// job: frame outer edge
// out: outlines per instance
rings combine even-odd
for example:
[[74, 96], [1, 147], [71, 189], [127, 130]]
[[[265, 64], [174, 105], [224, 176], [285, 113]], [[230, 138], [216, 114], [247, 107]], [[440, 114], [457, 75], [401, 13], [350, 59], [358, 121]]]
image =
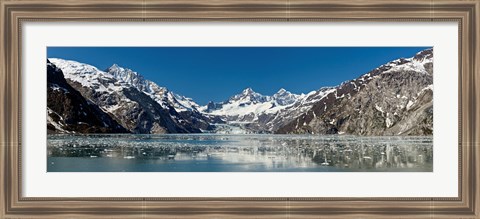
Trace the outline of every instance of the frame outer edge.
[[[8, 38], [15, 36], [18, 24], [16, 19], [11, 19], [15, 17], [7, 8], [9, 4], [20, 5], [24, 2], [34, 2], [39, 4], [55, 2], [47, 0], [31, 1], [0, 0], [0, 40], [1, 44], [0, 49], [0, 182], [3, 183], [0, 193], [0, 218], [9, 218], [8, 211], [9, 206], [12, 207], [10, 202], [20, 198], [15, 194], [6, 195], [9, 189], [8, 185], [15, 187], [17, 184], [5, 174], [13, 167], [6, 162], [14, 162], [19, 157], [7, 159], [9, 155], [15, 154], [12, 150], [19, 149], [14, 146], [19, 144], [11, 140], [17, 140], [17, 134], [14, 128], [20, 128], [19, 112], [14, 108], [22, 101], [17, 97], [10, 95], [21, 94], [18, 85], [20, 79], [18, 75], [7, 75], [17, 71], [19, 66], [13, 65], [20, 63], [15, 59], [19, 56], [18, 38]], [[455, 0], [432, 0], [438, 2], [438, 4], [461, 3], [468, 3], [473, 4], [471, 13], [472, 18], [467, 39], [463, 43], [469, 47], [467, 67], [470, 81], [468, 93], [462, 95], [468, 96], [466, 100], [474, 101], [463, 106], [470, 106], [466, 111], [469, 115], [468, 119], [472, 119], [470, 126], [474, 130], [462, 130], [469, 133], [469, 138], [463, 140], [473, 140], [462, 147], [466, 150], [470, 150], [469, 154], [471, 160], [468, 174], [474, 175], [463, 179], [469, 181], [467, 185], [471, 187], [464, 190], [473, 193], [463, 195], [469, 197], [466, 201], [470, 212], [462, 212], [462, 217], [477, 218], [480, 214], [480, 203], [479, 186], [480, 178], [478, 161], [480, 157], [479, 148], [480, 144], [478, 130], [480, 126], [480, 107], [478, 106], [480, 102], [480, 54], [479, 41], [480, 39], [479, 24], [480, 1], [476, 0], [459, 1]], [[435, 208], [431, 216], [443, 218], [454, 212], [446, 210], [442, 212], [435, 213]], [[31, 217], [33, 213], [29, 213], [28, 208], [17, 217]], [[352, 1], [346, 1], [352, 4], [356, 4], [364, 2], [379, 2], [377, 1]], [[156, 216], [149, 213], [145, 212], [141, 216], [150, 218]], [[97, 211], [97, 217], [104, 217], [108, 215], [99, 213]], [[76, 217], [80, 217], [81, 212], [72, 212]], [[92, 1], [78, 1], [81, 3], [89, 3], [96, 4]], [[285, 209], [289, 213], [294, 214], [293, 209]], [[441, 206], [440, 202], [434, 203], [434, 207]], [[82, 215], [89, 218], [93, 218], [96, 216], [88, 215]], [[371, 217], [375, 217], [374, 214], [366, 212]], [[57, 3], [65, 6], [70, 3]], [[337, 217], [343, 215], [339, 211]], [[153, 3], [160, 2], [164, 2], [154, 0]], [[182, 213], [176, 214], [178, 218]], [[104, 2], [115, 3], [112, 1], [106, 1]], [[7, 43], [7, 39], [12, 40]], [[208, 4], [213, 1], [207, 1]], [[13, 34], [7, 31], [13, 31]], [[118, 3], [127, 1], [115, 2]], [[455, 215], [449, 215], [455, 217]]]
[[475, 181], [471, 183], [474, 190], [475, 188], [475, 196], [473, 202], [473, 212], [476, 217], [480, 217], [480, 165], [479, 161], [480, 157], [480, 138], [479, 134], [480, 124], [480, 69], [480, 7], [480, 1], [478, 0], [475, 3], [474, 11], [475, 15], [474, 19], [475, 37], [473, 40], [474, 45], [472, 46], [474, 49], [474, 57], [473, 61], [474, 69], [472, 69], [473, 73], [472, 75], [475, 77], [475, 86], [473, 94], [476, 98], [476, 102], [474, 114], [476, 115], [475, 128], [474, 127], [475, 133], [471, 133], [475, 136], [476, 143], [475, 141], [474, 152], [475, 162], [473, 165], [476, 169], [476, 173], [474, 179]]
[[6, 119], [5, 115], [6, 111], [6, 73], [6, 62], [5, 58], [7, 42], [5, 40], [6, 29], [5, 26], [5, 8], [3, 0], [0, 0], [0, 56], [0, 181], [1, 185], [0, 194], [0, 216], [5, 217], [6, 213], [5, 209], [6, 203], [6, 197], [5, 193], [6, 189], [5, 170], [5, 155], [6, 157], [5, 149], [7, 143], [5, 137], [6, 123]]

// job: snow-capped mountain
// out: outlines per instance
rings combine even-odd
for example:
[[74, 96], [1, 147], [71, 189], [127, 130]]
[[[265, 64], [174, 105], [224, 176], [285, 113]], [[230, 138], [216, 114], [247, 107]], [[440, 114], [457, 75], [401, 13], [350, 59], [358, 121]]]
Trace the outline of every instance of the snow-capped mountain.
[[[144, 79], [144, 77], [138, 73], [130, 69], [121, 67], [116, 64], [114, 64], [105, 71], [109, 73], [119, 80], [125, 82], [143, 92], [158, 103], [164, 108], [167, 108], [174, 115], [173, 118], [177, 123], [188, 123], [187, 126], [201, 130], [208, 130], [212, 128], [209, 123], [209, 119], [203, 115], [198, 111], [199, 105], [190, 98], [174, 93], [165, 87], [160, 87], [154, 82]], [[178, 112], [179, 116], [176, 115]]]
[[270, 97], [268, 96], [264, 96], [252, 90], [254, 89], [250, 88], [245, 88], [240, 94], [234, 95], [234, 96], [230, 98], [228, 102], [233, 103], [233, 102], [246, 103], [246, 104], [253, 103], [253, 104], [257, 103], [261, 103], [266, 102], [270, 100]]
[[279, 128], [285, 125], [303, 113], [307, 112], [315, 103], [334, 90], [334, 88], [326, 87], [306, 94], [294, 94], [282, 88], [276, 93], [271, 96], [263, 95], [255, 92], [250, 88], [245, 89], [239, 94], [235, 95], [228, 100], [223, 102], [217, 103], [210, 102], [206, 106], [200, 107], [201, 111], [210, 116], [215, 116], [226, 122], [236, 126], [240, 126], [248, 132], [252, 132], [271, 133], [275, 131]]
[[[392, 135], [403, 134], [426, 135], [431, 134], [433, 126], [433, 103], [432, 99], [433, 81], [433, 49], [428, 49], [417, 53], [414, 57], [397, 59], [380, 66], [356, 79], [344, 82], [336, 87], [325, 87], [307, 94], [296, 95], [282, 89], [272, 96], [266, 96], [259, 94], [248, 88], [224, 102], [220, 103], [211, 102], [206, 106], [202, 107], [201, 111], [207, 114], [218, 116], [228, 123], [238, 126], [248, 131], [282, 133], [310, 133], [327, 134], [342, 133], [366, 135]], [[380, 111], [380, 115], [375, 114]]]
[[335, 88], [317, 102], [306, 112], [302, 114], [288, 124], [277, 129], [276, 133], [302, 133], [333, 134], [340, 133], [364, 135], [432, 135], [433, 129], [433, 49], [428, 49], [417, 53], [414, 57], [398, 59], [385, 64], [353, 80], [345, 82]]
[[250, 114], [257, 114], [271, 112], [275, 112], [283, 106], [288, 105], [296, 101], [301, 95], [292, 94], [286, 90], [282, 89], [277, 93], [272, 96], [268, 96], [260, 94], [256, 92], [251, 88], [245, 88], [242, 92], [238, 94], [233, 96], [226, 101], [219, 103], [215, 103], [211, 102], [205, 106], [200, 108], [201, 111], [210, 114], [210, 115], [242, 117], [243, 116], [247, 116]]
[[293, 94], [286, 90], [282, 88], [271, 97], [275, 100], [277, 104], [282, 106], [289, 105], [294, 103], [298, 100], [301, 95]]
[[174, 93], [168, 90], [167, 88], [158, 86], [157, 84], [151, 81], [144, 79], [144, 77], [138, 73], [130, 69], [121, 67], [116, 64], [114, 64], [105, 71], [111, 74], [115, 78], [122, 82], [132, 86], [145, 93], [151, 97], [162, 106], [173, 106], [177, 112], [186, 111], [199, 111], [196, 109], [200, 106], [191, 99]]
[[86, 99], [76, 90], [68, 84], [64, 77], [63, 72], [52, 63], [47, 60], [47, 129], [49, 133], [61, 132], [66, 133], [78, 132], [87, 133], [126, 133], [129, 132], [92, 102]]
[[277, 131], [280, 127], [284, 126], [312, 108], [315, 103], [316, 103], [335, 90], [335, 88], [329, 87], [325, 87], [318, 90], [309, 92], [308, 94], [304, 94], [300, 95], [298, 99], [291, 104], [279, 110], [277, 113], [270, 116], [263, 116], [259, 123], [262, 128], [271, 132]]
[[135, 133], [178, 133], [201, 132], [200, 128], [208, 129], [209, 124], [201, 120], [201, 114], [197, 115], [181, 116], [182, 111], [196, 110], [187, 105], [185, 99], [177, 100], [174, 96], [181, 97], [170, 92], [165, 88], [161, 87], [150, 81], [146, 80], [139, 74], [131, 70], [114, 65], [106, 71], [102, 71], [93, 66], [79, 62], [53, 58], [49, 60], [63, 71], [68, 82], [75, 88], [81, 92], [83, 96], [96, 104], [104, 111], [108, 113], [125, 128]]
[[[49, 88], [48, 123], [49, 132], [121, 132], [126, 130], [133, 133], [190, 133], [207, 132], [230, 133], [293, 133], [383, 135], [432, 135], [433, 129], [433, 49], [427, 49], [410, 58], [403, 58], [391, 61], [355, 79], [344, 82], [334, 87], [324, 87], [306, 94], [294, 94], [282, 88], [276, 93], [270, 96], [257, 93], [250, 87], [222, 102], [211, 102], [201, 107], [190, 98], [177, 94], [146, 79], [140, 74], [130, 69], [121, 67], [115, 64], [103, 71], [93, 66], [79, 62], [53, 58], [47, 64]], [[67, 108], [63, 107], [63, 102], [67, 102]], [[64, 83], [57, 75], [62, 75]]]
[[261, 123], [262, 117], [275, 115], [281, 110], [286, 108], [305, 96], [306, 95], [299, 95], [291, 93], [282, 88], [278, 92], [271, 96], [263, 95], [256, 92], [251, 88], [246, 88], [240, 93], [231, 97], [226, 101], [219, 103], [215, 103], [211, 102], [205, 106], [201, 107], [200, 110], [207, 115], [211, 116], [215, 116], [228, 123], [238, 123], [243, 125], [243, 126], [251, 131], [269, 132], [271, 131], [255, 125]]

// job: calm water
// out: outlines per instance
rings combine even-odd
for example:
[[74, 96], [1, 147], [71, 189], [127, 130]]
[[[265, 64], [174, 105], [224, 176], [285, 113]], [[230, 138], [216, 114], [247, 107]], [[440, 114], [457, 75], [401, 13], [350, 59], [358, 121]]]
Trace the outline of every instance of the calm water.
[[48, 135], [48, 145], [47, 172], [209, 172], [338, 172], [353, 171], [357, 172], [368, 171], [397, 172], [401, 171], [412, 172], [433, 172], [433, 145], [431, 136], [413, 137], [365, 137], [329, 135], [325, 136], [307, 135], [227, 135], [205, 134], [159, 135], [141, 135], [124, 134], [120, 135]]

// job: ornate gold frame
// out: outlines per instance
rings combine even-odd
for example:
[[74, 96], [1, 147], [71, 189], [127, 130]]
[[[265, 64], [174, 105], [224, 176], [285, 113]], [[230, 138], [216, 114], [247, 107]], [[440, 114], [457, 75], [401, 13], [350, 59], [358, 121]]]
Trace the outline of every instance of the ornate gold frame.
[[[303, 217], [307, 218], [328, 217], [337, 218], [358, 217], [451, 218], [455, 217], [468, 218], [480, 218], [479, 168], [480, 100], [479, 83], [480, 85], [479, 66], [480, 62], [479, 27], [480, 0], [345, 0], [341, 1], [329, 0], [286, 0], [282, 1], [270, 0], [201, 0], [144, 0], [140, 1], [128, 0], [86, 0], [66, 1], [44, 0], [0, 0], [0, 155], [0, 218], [56, 218], [60, 217], [97, 218], [145, 218], [168, 217], [205, 218], [219, 217], [248, 218], [294, 218]], [[371, 21], [426, 22], [453, 21], [459, 24], [459, 87], [459, 130], [460, 135], [459, 150], [459, 198], [397, 198], [393, 197], [373, 198], [198, 198], [30, 198], [21, 196], [21, 95], [21, 28], [24, 21], [119, 21], [123, 22], [178, 21], [237, 21], [318, 22]]]

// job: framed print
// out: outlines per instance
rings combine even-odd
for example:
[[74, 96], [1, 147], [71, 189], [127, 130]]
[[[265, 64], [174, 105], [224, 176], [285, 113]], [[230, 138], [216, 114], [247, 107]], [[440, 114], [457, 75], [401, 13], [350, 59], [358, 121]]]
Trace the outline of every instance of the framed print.
[[479, 1], [294, 1], [283, 2], [273, 1], [95, 1], [62, 2], [40, 1], [1, 1], [1, 90], [0, 138], [1, 142], [1, 215], [6, 218], [54, 217], [137, 218], [177, 217], [194, 218], [230, 217], [237, 218], [389, 217], [412, 218], [478, 218], [478, 101], [478, 19]]

